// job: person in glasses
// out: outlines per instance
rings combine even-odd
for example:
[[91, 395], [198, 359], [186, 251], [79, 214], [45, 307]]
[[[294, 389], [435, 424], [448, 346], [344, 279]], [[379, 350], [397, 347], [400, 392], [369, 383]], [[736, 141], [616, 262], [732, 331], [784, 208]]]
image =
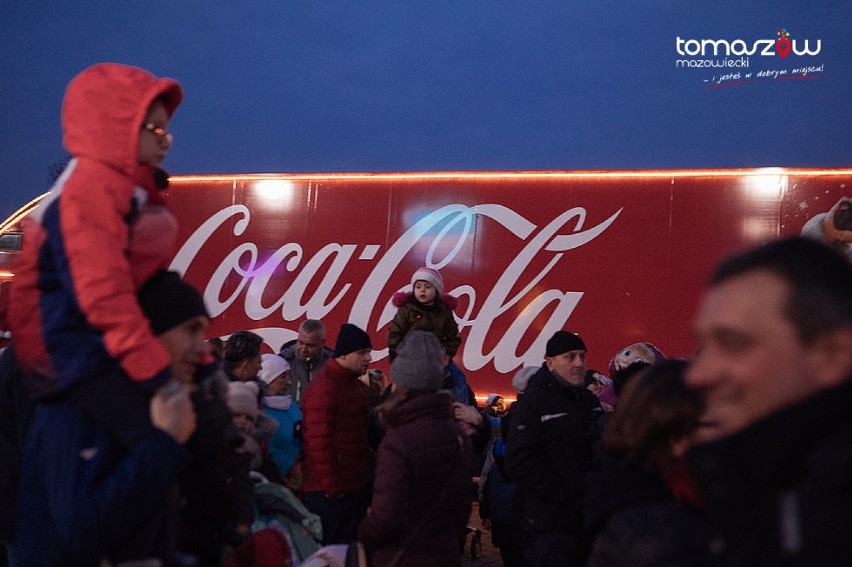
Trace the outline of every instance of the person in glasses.
[[135, 294], [143, 283], [168, 264], [176, 232], [176, 221], [161, 197], [168, 176], [159, 168], [171, 147], [172, 137], [167, 131], [170, 119], [184, 96], [180, 85], [173, 79], [159, 78], [140, 68], [103, 62], [83, 70], [68, 84], [62, 107], [63, 144], [73, 157], [56, 181], [49, 196], [24, 220], [24, 243], [15, 278], [9, 317], [20, 365], [32, 395], [39, 403], [70, 402], [78, 406], [127, 447], [150, 432], [151, 425], [145, 401], [172, 376], [169, 354], [155, 336]]

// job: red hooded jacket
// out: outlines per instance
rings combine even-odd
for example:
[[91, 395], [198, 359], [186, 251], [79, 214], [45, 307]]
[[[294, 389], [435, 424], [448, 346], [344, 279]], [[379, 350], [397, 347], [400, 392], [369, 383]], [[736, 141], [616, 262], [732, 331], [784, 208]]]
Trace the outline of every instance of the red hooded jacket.
[[138, 163], [138, 148], [141, 129], [150, 105], [159, 97], [170, 117], [184, 96], [176, 81], [158, 78], [141, 69], [116, 64], [99, 64], [82, 71], [67, 87], [62, 112], [65, 148], [74, 156], [48, 195], [24, 221], [24, 244], [12, 286], [9, 321], [21, 366], [27, 374], [32, 393], [40, 397], [50, 396], [104, 370], [105, 365], [117, 365], [135, 382], [154, 389], [170, 376], [169, 355], [154, 335], [136, 299], [136, 290], [153, 274], [164, 267], [171, 253], [176, 231], [175, 217], [165, 208], [157, 190], [152, 166]]

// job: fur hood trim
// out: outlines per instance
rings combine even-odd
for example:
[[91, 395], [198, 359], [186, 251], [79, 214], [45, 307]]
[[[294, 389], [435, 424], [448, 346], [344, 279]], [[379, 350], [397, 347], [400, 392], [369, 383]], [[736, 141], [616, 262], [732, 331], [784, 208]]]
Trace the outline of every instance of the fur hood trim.
[[[410, 299], [416, 301], [412, 292], [406, 292], [402, 291], [394, 294], [392, 300], [393, 305], [398, 308], [405, 304]], [[452, 295], [446, 294], [440, 295], [440, 299], [453, 312], [458, 305], [458, 299]]]

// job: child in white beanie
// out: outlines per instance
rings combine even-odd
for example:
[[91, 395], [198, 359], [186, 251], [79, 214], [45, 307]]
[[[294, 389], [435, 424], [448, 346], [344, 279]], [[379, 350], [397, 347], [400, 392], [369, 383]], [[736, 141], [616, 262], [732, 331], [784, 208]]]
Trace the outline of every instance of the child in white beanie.
[[387, 340], [391, 362], [396, 356], [397, 348], [407, 334], [414, 329], [431, 332], [437, 336], [447, 356], [451, 359], [457, 352], [461, 342], [461, 337], [453, 312], [457, 304], [457, 298], [444, 294], [444, 285], [442, 276], [437, 270], [422, 266], [413, 273], [411, 280], [412, 292], [397, 292], [391, 300], [398, 310], [388, 331]]
[[302, 450], [301, 435], [302, 412], [298, 403], [288, 394], [291, 384], [288, 361], [276, 354], [263, 354], [261, 358], [261, 369], [258, 377], [265, 385], [267, 394], [263, 399], [263, 412], [278, 424], [277, 430], [268, 442], [268, 454], [283, 477], [284, 484], [292, 490], [299, 490], [301, 486], [301, 468], [299, 462], [299, 456]]

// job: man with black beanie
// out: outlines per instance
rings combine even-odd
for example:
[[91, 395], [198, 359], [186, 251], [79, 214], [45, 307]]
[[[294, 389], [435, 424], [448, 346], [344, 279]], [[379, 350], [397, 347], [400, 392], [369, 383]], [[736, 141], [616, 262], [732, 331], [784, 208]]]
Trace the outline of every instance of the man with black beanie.
[[582, 517], [585, 476], [593, 469], [593, 442], [598, 433], [597, 420], [600, 406], [598, 400], [584, 385], [586, 366], [586, 346], [578, 335], [560, 329], [547, 341], [545, 361], [537, 373], [530, 379], [525, 392], [512, 407], [511, 431], [508, 436], [506, 463], [508, 473], [517, 483], [521, 493], [526, 558], [529, 566], [582, 565]]
[[321, 517], [323, 528], [323, 545], [349, 543], [354, 537], [357, 526], [366, 513], [368, 494], [372, 479], [372, 460], [368, 440], [368, 387], [358, 378], [366, 372], [371, 358], [371, 340], [367, 333], [353, 324], [344, 323], [338, 335], [333, 357], [323, 366], [308, 386], [302, 400], [302, 428], [304, 459], [303, 467], [305, 503], [309, 510]]

